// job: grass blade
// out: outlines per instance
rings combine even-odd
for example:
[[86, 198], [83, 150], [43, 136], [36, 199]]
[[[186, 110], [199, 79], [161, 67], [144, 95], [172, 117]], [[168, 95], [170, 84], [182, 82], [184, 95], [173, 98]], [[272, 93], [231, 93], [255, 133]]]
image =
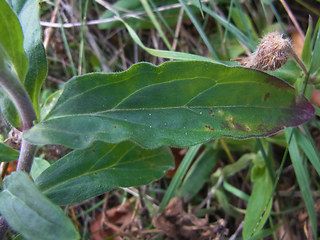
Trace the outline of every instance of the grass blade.
[[179, 191], [179, 193], [180, 191], [182, 196], [186, 196], [189, 200], [190, 199], [196, 195], [200, 190], [204, 184], [205, 182], [209, 180], [209, 176], [217, 162], [218, 158], [216, 150], [210, 147], [208, 147], [195, 161], [193, 165], [192, 165], [185, 178]]
[[218, 62], [211, 59], [205, 57], [192, 54], [185, 53], [172, 51], [163, 50], [159, 50], [146, 47], [139, 38], [138, 36], [132, 28], [124, 20], [119, 18], [119, 22], [120, 21], [124, 24], [133, 40], [142, 48], [150, 54], [154, 56], [171, 59], [182, 60], [197, 60], [208, 61], [218, 63]]
[[185, 175], [191, 164], [193, 159], [201, 146], [201, 144], [190, 147], [189, 149], [182, 161], [171, 182], [165, 194], [159, 207], [159, 211], [160, 213], [163, 209], [169, 202], [177, 193], [177, 189], [178, 189], [181, 183], [183, 178]]
[[216, 52], [213, 48], [210, 42], [201, 26], [199, 22], [191, 11], [190, 9], [191, 8], [187, 6], [183, 0], [179, 0], [179, 1], [183, 7], [193, 24], [196, 28], [200, 35], [207, 47], [210, 53], [215, 59], [219, 59], [219, 58]]
[[150, 5], [149, 5], [147, 0], [140, 0], [144, 8], [153, 24], [156, 29], [166, 45], [169, 50], [172, 50], [172, 47], [163, 31], [162, 30], [160, 23], [159, 23], [151, 9]]
[[295, 131], [294, 132], [297, 142], [301, 147], [311, 163], [316, 170], [319, 176], [320, 176], [320, 155], [318, 150], [307, 128], [305, 126], [304, 129], [306, 131], [306, 135], [305, 135], [300, 131], [298, 129]]
[[[252, 51], [254, 51], [255, 47], [256, 47], [254, 42], [251, 41], [250, 38], [243, 33], [236, 27], [228, 21], [220, 16], [212, 10], [206, 6], [204, 4], [203, 6], [202, 6], [205, 13], [207, 13], [223, 26], [230, 32], [236, 36], [242, 43]], [[195, 0], [190, 0], [193, 4], [197, 6], [197, 4]]]
[[310, 16], [309, 18], [309, 24], [306, 35], [305, 39], [302, 53], [301, 58], [303, 62], [308, 66], [306, 67], [310, 66], [311, 54], [312, 53], [311, 44], [312, 26], [312, 20]]
[[304, 200], [307, 210], [311, 223], [314, 239], [317, 239], [317, 223], [316, 212], [314, 207], [314, 203], [311, 192], [310, 185], [310, 181], [308, 173], [306, 168], [303, 162], [303, 160], [298, 147], [296, 135], [291, 133], [294, 130], [291, 128], [287, 128], [285, 131], [287, 141], [289, 141], [289, 138], [291, 134], [292, 134], [292, 137], [288, 147], [289, 151], [294, 170], [297, 178], [301, 193], [302, 193], [302, 197]]

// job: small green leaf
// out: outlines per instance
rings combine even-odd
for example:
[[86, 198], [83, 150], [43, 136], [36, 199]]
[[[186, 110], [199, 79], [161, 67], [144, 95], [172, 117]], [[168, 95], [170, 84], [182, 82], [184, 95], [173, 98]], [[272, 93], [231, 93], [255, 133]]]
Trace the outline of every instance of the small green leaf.
[[50, 163], [44, 159], [40, 158], [34, 158], [34, 159], [30, 173], [30, 174], [34, 180], [35, 179], [45, 170], [49, 167], [50, 167]]
[[10, 8], [6, 1], [0, 1], [0, 50], [4, 51], [9, 59], [8, 59], [12, 64], [15, 70], [20, 81], [23, 82], [25, 78], [28, 64], [26, 54], [23, 47], [23, 35], [21, 27], [18, 19], [14, 12]]
[[156, 67], [147, 63], [137, 63], [125, 72], [108, 74], [91, 74], [75, 77], [67, 83], [56, 105], [41, 122], [28, 131], [24, 132], [24, 139], [36, 144], [60, 144], [73, 148], [82, 148], [87, 147], [94, 141], [99, 140], [111, 143], [117, 143], [129, 139], [149, 148], [155, 148], [164, 145], [184, 147], [208, 141], [213, 138], [230, 137], [241, 139], [255, 137], [269, 136], [288, 126], [296, 126], [308, 120], [314, 116], [314, 108], [304, 97], [296, 96], [295, 89], [283, 81], [259, 71], [237, 67], [228, 67], [223, 65], [200, 61], [186, 61], [182, 62], [168, 62]]
[[209, 181], [209, 176], [217, 162], [218, 158], [217, 157], [217, 151], [212, 148], [207, 148], [195, 161], [195, 162], [187, 173], [183, 181], [180, 191], [182, 196], [186, 197], [190, 199], [198, 193], [203, 186], [206, 181]]
[[79, 238], [79, 236], [71, 222], [59, 207], [50, 202], [37, 188], [27, 175], [26, 173], [20, 172], [15, 172], [5, 178], [4, 185], [4, 189], [0, 194], [0, 211], [12, 228], [22, 234], [24, 238], [32, 240], [75, 240]]
[[230, 164], [223, 168], [222, 173], [224, 178], [228, 178], [239, 172], [244, 169], [248, 167], [252, 160], [256, 158], [257, 155], [253, 153], [247, 153], [242, 156], [235, 162], [231, 164]]
[[249, 239], [253, 237], [261, 230], [267, 220], [271, 210], [272, 204], [272, 196], [273, 184], [271, 178], [269, 174], [266, 166], [261, 155], [257, 155], [257, 158], [253, 161], [255, 165], [252, 169], [251, 176], [253, 183], [253, 188], [247, 206], [242, 235], [244, 239]]
[[17, 160], [19, 156], [19, 152], [13, 149], [1, 142], [0, 143], [0, 162], [7, 162]]
[[57, 90], [49, 96], [47, 97], [44, 103], [41, 107], [40, 118], [40, 120], [44, 119], [48, 113], [49, 113], [56, 103], [62, 93], [62, 90]]
[[36, 179], [36, 183], [44, 194], [53, 201], [58, 204], [68, 204], [78, 202], [118, 187], [127, 187], [147, 184], [163, 176], [165, 171], [173, 165], [173, 158], [169, 148], [163, 147], [158, 149], [150, 150], [142, 149], [130, 142], [125, 142], [118, 144], [108, 144], [101, 142], [97, 142], [89, 148], [81, 150], [75, 150], [59, 160], [48, 168]]

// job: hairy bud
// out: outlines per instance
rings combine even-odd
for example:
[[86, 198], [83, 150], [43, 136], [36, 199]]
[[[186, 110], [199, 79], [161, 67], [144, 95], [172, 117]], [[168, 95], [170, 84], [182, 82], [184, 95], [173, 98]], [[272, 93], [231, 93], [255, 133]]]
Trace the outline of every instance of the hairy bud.
[[290, 40], [283, 37], [283, 35], [277, 32], [271, 32], [264, 36], [261, 40], [256, 51], [247, 57], [234, 59], [240, 63], [240, 65], [251, 68], [263, 71], [268, 70], [273, 71], [283, 66], [287, 62], [288, 58], [294, 54], [292, 45]]

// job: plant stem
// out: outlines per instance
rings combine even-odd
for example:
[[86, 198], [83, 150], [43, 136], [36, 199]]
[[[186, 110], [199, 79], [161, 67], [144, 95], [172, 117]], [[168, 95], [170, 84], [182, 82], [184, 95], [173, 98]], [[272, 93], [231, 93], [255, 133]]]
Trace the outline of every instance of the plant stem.
[[[31, 101], [28, 95], [20, 81], [13, 77], [12, 74], [4, 69], [4, 71], [0, 72], [0, 85], [7, 93], [10, 97], [19, 113], [22, 123], [22, 128], [23, 126], [22, 132], [29, 129], [33, 126], [33, 121], [37, 120], [36, 114]], [[17, 171], [24, 171], [28, 173], [30, 172], [34, 154], [35, 152], [35, 146], [23, 140], [22, 141], [21, 149], [18, 161]]]
[[304, 64], [294, 51], [293, 49], [292, 52], [292, 56], [297, 63], [303, 71], [306, 77], [307, 75], [308, 77], [308, 72]]
[[36, 149], [36, 145], [30, 144], [29, 142], [22, 140], [22, 143], [19, 156], [18, 163], [16, 171], [24, 171], [28, 173], [30, 173], [31, 168], [34, 156]]
[[[28, 95], [20, 81], [15, 78], [7, 69], [3, 68], [0, 72], [0, 85], [7, 93], [14, 104], [20, 116], [22, 123], [22, 131], [30, 129], [33, 125], [33, 121], [37, 120], [36, 114], [31, 101]], [[22, 140], [19, 158], [18, 161], [17, 171], [24, 171], [28, 173], [30, 172], [36, 148], [36, 146]], [[0, 220], [0, 240], [4, 238], [6, 233], [9, 226], [5, 219], [1, 215]]]
[[22, 131], [30, 129], [33, 125], [33, 121], [37, 120], [36, 114], [31, 101], [21, 82], [14, 77], [12, 75], [8, 70], [5, 70], [0, 72], [0, 85], [6, 92], [7, 93], [14, 104], [21, 118], [23, 130]]

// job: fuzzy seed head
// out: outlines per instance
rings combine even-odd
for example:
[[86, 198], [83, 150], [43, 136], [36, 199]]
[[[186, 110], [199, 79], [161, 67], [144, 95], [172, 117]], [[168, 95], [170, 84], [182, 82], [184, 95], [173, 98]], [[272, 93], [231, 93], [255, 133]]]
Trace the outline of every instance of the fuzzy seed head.
[[290, 56], [292, 56], [293, 48], [290, 40], [283, 37], [283, 35], [277, 32], [271, 32], [264, 36], [261, 40], [256, 51], [246, 58], [238, 59], [237, 60], [243, 66], [259, 70], [264, 71], [268, 70], [273, 71], [283, 66], [287, 61]]

